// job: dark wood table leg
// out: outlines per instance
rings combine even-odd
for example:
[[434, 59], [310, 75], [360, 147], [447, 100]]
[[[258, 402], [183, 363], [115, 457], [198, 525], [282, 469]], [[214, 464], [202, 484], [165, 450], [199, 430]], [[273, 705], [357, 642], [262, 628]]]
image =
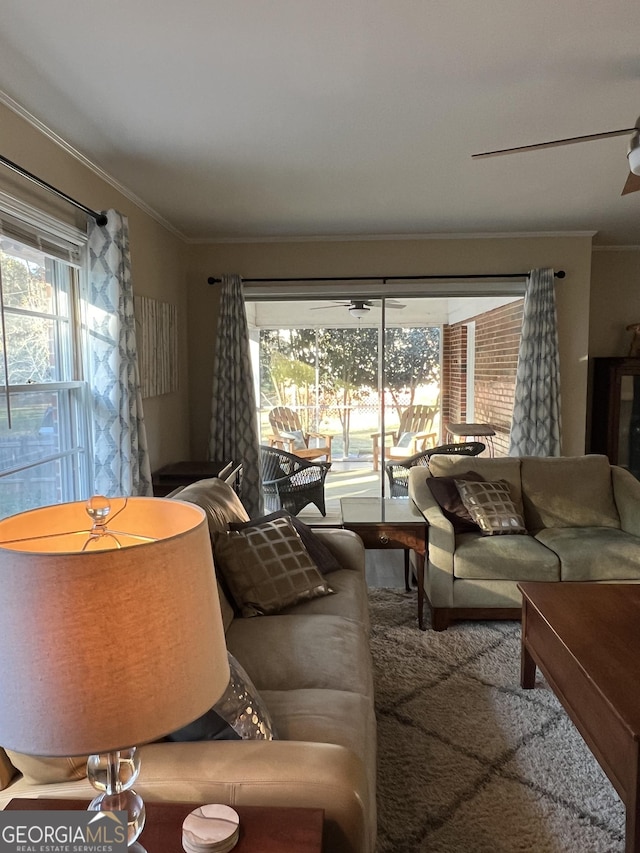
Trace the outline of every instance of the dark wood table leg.
[[635, 777], [628, 793], [628, 798], [625, 804], [626, 808], [626, 832], [625, 853], [640, 853], [640, 751], [638, 742], [636, 740], [635, 745]]
[[424, 581], [425, 553], [415, 552], [417, 560], [417, 584], [418, 606], [418, 624], [420, 629], [424, 631], [426, 628], [424, 624]]
[[526, 643], [527, 631], [527, 622], [529, 614], [527, 599], [523, 597], [522, 614], [522, 626], [521, 630], [522, 634], [521, 643], [521, 676], [520, 681], [522, 689], [532, 689], [535, 685], [536, 663], [531, 655]]
[[404, 567], [405, 589], [406, 593], [411, 591], [410, 580], [410, 550], [405, 548], [404, 553]]

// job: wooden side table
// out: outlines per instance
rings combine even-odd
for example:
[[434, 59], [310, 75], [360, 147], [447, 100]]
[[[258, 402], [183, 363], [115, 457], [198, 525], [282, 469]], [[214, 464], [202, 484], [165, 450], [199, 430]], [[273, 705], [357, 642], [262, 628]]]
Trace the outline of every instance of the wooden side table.
[[[233, 853], [321, 853], [324, 812], [320, 809], [284, 807], [233, 806], [240, 816], [240, 836]], [[146, 825], [138, 840], [148, 853], [179, 853], [182, 849], [182, 821], [198, 805], [193, 803], [155, 802], [145, 802], [146, 812]], [[6, 810], [59, 810], [86, 809], [87, 801], [61, 799], [40, 799], [16, 798], [7, 803]]]
[[417, 577], [418, 623], [421, 630], [425, 630], [423, 614], [424, 608], [424, 565], [428, 539], [428, 526], [424, 517], [410, 499], [400, 498], [341, 498], [342, 527], [356, 532], [363, 541], [365, 548], [372, 549], [401, 549], [405, 551], [405, 589], [410, 592], [409, 579], [409, 551], [413, 550], [417, 556]]
[[461, 438], [465, 439], [471, 437], [480, 441], [485, 440], [489, 448], [489, 453], [492, 458], [495, 454], [493, 439], [496, 433], [494, 428], [490, 424], [480, 423], [448, 423], [446, 429], [449, 435], [454, 438]]
[[155, 497], [164, 497], [177, 488], [186, 486], [201, 479], [220, 477], [233, 485], [242, 464], [227, 460], [216, 460], [212, 461], [182, 461], [166, 465], [152, 473], [153, 492]]

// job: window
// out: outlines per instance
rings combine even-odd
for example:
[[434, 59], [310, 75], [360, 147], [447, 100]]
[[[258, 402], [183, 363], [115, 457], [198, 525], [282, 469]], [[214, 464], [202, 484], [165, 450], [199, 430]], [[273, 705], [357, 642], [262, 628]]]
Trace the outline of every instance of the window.
[[8, 214], [0, 198], [0, 373], [0, 517], [48, 504], [81, 499], [89, 495], [89, 429], [87, 388], [82, 376], [79, 311], [79, 294], [83, 235], [24, 206], [12, 201]]

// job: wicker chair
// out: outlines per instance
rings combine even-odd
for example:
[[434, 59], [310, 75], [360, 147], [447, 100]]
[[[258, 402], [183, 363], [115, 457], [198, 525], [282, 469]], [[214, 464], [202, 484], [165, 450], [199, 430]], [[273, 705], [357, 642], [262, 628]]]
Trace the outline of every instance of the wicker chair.
[[261, 445], [262, 483], [266, 510], [270, 512], [283, 508], [296, 515], [310, 503], [314, 504], [324, 517], [326, 514], [324, 488], [325, 479], [331, 466], [331, 462], [310, 462], [296, 455], [277, 448]]
[[467, 442], [441, 445], [420, 452], [402, 461], [394, 460], [384, 463], [390, 484], [390, 497], [408, 497], [408, 472], [410, 468], [418, 466], [427, 467], [430, 456], [437, 454], [455, 454], [471, 456], [477, 456], [487, 447], [483, 442]]

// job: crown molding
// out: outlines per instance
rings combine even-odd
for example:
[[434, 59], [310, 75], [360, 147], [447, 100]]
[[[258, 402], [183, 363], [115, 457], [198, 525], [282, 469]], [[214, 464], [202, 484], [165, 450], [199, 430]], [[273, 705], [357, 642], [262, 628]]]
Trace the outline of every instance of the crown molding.
[[187, 238], [186, 242], [190, 244], [235, 244], [258, 243], [293, 243], [316, 242], [360, 242], [393, 241], [481, 240], [502, 239], [537, 239], [560, 238], [592, 238], [599, 232], [595, 231], [553, 231], [551, 232], [477, 232], [397, 234], [360, 234], [334, 235], [239, 237], [197, 238]]
[[0, 102], [24, 120], [40, 133], [63, 150], [90, 171], [125, 197], [164, 228], [184, 242], [188, 242], [186, 236], [128, 188], [67, 142], [54, 131], [32, 114], [5, 92], [0, 89]]
[[593, 252], [640, 252], [640, 245], [635, 245], [631, 244], [627, 245], [597, 245], [593, 247]]

